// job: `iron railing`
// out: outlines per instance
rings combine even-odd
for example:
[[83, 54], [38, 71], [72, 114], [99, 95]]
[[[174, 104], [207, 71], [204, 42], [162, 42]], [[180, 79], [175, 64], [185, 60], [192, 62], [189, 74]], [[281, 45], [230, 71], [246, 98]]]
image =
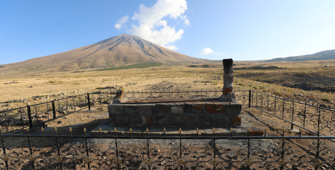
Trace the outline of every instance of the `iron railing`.
[[[247, 136], [236, 136], [233, 131], [224, 136], [217, 136], [214, 129], [212, 135], [203, 135], [198, 132], [192, 135], [184, 134], [180, 129], [177, 135], [168, 135], [165, 130], [161, 133], [150, 134], [148, 130], [140, 134], [135, 134], [131, 131], [120, 133], [115, 129], [112, 133], [107, 135], [100, 131], [95, 134], [88, 134], [84, 128], [84, 134], [78, 135], [67, 134], [63, 135], [57, 134], [57, 129], [55, 129], [55, 134], [49, 134], [3, 134], [1, 136], [1, 146], [0, 169], [123, 169], [127, 168], [134, 169], [237, 169], [250, 169], [254, 168], [259, 169], [295, 169], [299, 168], [308, 169], [335, 169], [334, 146], [327, 144], [328, 139], [335, 139], [335, 136], [289, 136], [285, 136], [284, 130], [281, 136], [267, 136], [266, 133], [262, 136], [251, 136], [249, 132]], [[69, 133], [72, 133], [70, 128]]]
[[252, 106], [260, 110], [286, 122], [290, 124], [290, 128], [292, 129], [295, 127], [305, 130], [316, 135], [319, 131], [323, 135], [333, 135], [335, 131], [335, 110], [323, 107], [313, 105], [307, 102], [302, 102], [273, 95], [255, 91], [253, 91], [249, 97], [251, 101], [251, 106]]
[[[335, 110], [313, 105], [309, 103], [297, 101], [251, 90], [234, 90], [238, 102], [243, 105], [257, 108], [273, 116], [291, 124], [291, 128], [295, 126], [315, 134], [321, 130], [323, 135], [330, 135], [334, 133], [335, 129], [334, 120], [335, 122]], [[10, 127], [14, 130], [21, 131], [28, 126], [31, 128], [42, 124], [65, 114], [88, 108], [89, 110], [94, 106], [106, 106], [111, 103], [115, 95], [115, 91], [109, 91], [105, 92], [97, 92], [68, 97], [42, 103], [28, 105], [23, 107], [8, 109], [0, 111], [0, 125], [5, 127], [8, 132]], [[194, 91], [175, 91], [171, 92], [165, 91], [125, 91], [126, 98], [131, 99], [180, 99], [205, 98], [218, 97], [222, 92], [219, 90], [198, 90]]]

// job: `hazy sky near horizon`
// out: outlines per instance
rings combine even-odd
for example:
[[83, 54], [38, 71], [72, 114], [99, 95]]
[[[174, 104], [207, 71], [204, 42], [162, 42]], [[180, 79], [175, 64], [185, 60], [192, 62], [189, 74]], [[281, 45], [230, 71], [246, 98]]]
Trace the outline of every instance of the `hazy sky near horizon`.
[[314, 53], [325, 50], [335, 49], [335, 0], [213, 0], [124, 0], [120, 1], [102, 0], [97, 1], [88, 0], [0, 0], [0, 64], [12, 63], [63, 52], [95, 43], [108, 38], [122, 34], [133, 34], [160, 45], [176, 51], [193, 57], [209, 59], [215, 59], [232, 58], [236, 60], [259, 60], [308, 54]]

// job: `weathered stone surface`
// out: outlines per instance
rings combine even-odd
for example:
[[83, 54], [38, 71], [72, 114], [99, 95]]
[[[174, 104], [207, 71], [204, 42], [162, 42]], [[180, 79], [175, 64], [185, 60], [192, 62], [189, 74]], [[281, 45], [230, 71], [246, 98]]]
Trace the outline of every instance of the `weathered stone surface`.
[[209, 113], [216, 114], [220, 114], [218, 113], [223, 114], [224, 112], [224, 110], [223, 105], [219, 104], [206, 104], [206, 112]]
[[212, 126], [215, 127], [222, 127], [226, 128], [231, 127], [231, 121], [228, 119], [231, 119], [227, 116], [218, 115], [214, 115], [210, 118], [212, 118]]
[[196, 115], [188, 115], [186, 116], [185, 117], [185, 121], [184, 119], [183, 127], [197, 127], [198, 123], [196, 119]]
[[153, 106], [138, 106], [137, 109], [137, 113], [141, 115], [151, 115], [152, 114]]
[[112, 126], [116, 126], [116, 115], [115, 114], [111, 114], [109, 115], [110, 121]]
[[223, 112], [230, 115], [236, 115], [240, 114], [240, 113], [242, 109], [242, 105], [238, 104], [232, 104], [230, 105], [225, 105], [224, 108], [223, 106], [224, 110]]
[[232, 93], [233, 91], [233, 89], [231, 88], [225, 88], [223, 91], [224, 96], [225, 95], [228, 95], [228, 93]]
[[182, 103], [170, 103], [148, 104], [111, 104], [109, 107], [109, 112], [111, 124], [113, 126], [125, 126], [148, 127], [191, 127], [195, 128], [198, 127], [204, 128], [221, 127], [226, 128], [240, 126], [241, 122], [241, 119], [238, 115], [240, 114], [242, 107], [240, 104], [223, 102], [211, 101], [206, 102], [198, 102], [190, 103], [192, 102]]
[[181, 127], [181, 126], [183, 122], [183, 116], [181, 115], [170, 114], [169, 116], [168, 114], [167, 121], [167, 126], [170, 126]]
[[115, 124], [117, 126], [129, 126], [128, 119], [128, 117], [124, 115], [116, 115], [116, 119]]
[[233, 72], [233, 60], [231, 59], [225, 59], [223, 60], [224, 72], [224, 86], [222, 90], [222, 94], [219, 100], [230, 102], [237, 103], [235, 95], [233, 92], [233, 77], [234, 79]]
[[112, 102], [112, 104], [120, 104], [121, 102], [121, 98], [114, 98]]
[[211, 124], [211, 117], [208, 115], [201, 115], [200, 117], [199, 115], [198, 122], [200, 128], [206, 127], [209, 127]]
[[239, 127], [241, 124], [241, 116], [234, 116], [233, 119], [233, 123], [231, 124], [235, 127]]
[[137, 125], [142, 125], [143, 121], [142, 123], [142, 119], [141, 116], [137, 114], [133, 114], [132, 116], [131, 114], [129, 121], [130, 125], [136, 126]]
[[135, 106], [127, 106], [129, 107], [124, 107], [124, 112], [128, 114], [136, 114], [136, 111], [137, 107]]
[[123, 106], [120, 106], [111, 104], [111, 105], [108, 106], [108, 110], [109, 114], [123, 114], [124, 113]]
[[187, 111], [191, 114], [201, 114], [205, 113], [204, 107], [205, 109], [205, 104], [186, 104], [186, 107], [188, 107], [188, 110]]
[[145, 116], [146, 124], [147, 127], [151, 127], [153, 124], [152, 116]]
[[154, 118], [155, 122], [154, 120], [154, 125], [158, 126], [159, 127], [164, 127], [166, 126], [167, 116], [166, 114], [157, 114], [157, 116], [156, 114]]
[[184, 113], [187, 114], [191, 114], [192, 112], [192, 107], [194, 107], [190, 104], [185, 103], [184, 106]]
[[170, 106], [166, 104], [156, 104], [156, 106], [154, 108], [154, 114], [159, 113], [170, 114], [171, 112], [171, 106]]
[[171, 106], [171, 113], [176, 114], [184, 114], [184, 105], [179, 105], [175, 106]]

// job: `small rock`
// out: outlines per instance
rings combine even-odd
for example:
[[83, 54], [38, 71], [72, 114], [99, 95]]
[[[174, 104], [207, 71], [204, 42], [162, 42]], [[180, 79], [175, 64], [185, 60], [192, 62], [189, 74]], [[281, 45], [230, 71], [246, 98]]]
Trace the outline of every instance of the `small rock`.
[[300, 133], [300, 130], [298, 129], [293, 129], [289, 130], [291, 133]]
[[66, 158], [68, 159], [72, 159], [73, 157], [73, 155], [67, 155]]

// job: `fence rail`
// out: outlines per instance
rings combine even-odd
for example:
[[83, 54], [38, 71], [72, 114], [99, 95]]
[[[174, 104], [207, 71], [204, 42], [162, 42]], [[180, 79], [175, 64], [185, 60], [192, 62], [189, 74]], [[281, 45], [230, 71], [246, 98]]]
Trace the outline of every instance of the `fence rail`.
[[[56, 135], [44, 134], [40, 135], [36, 134], [1, 134], [1, 148], [0, 169], [39, 169], [43, 168], [52, 169], [99, 169], [97, 168], [120, 169], [128, 168], [137, 169], [194, 169], [198, 168], [207, 169], [221, 169], [225, 168], [236, 169], [240, 168], [245, 169], [258, 168], [277, 169], [293, 169], [297, 168], [330, 169], [335, 168], [334, 151], [326, 145], [326, 139], [335, 139], [335, 136], [285, 136], [284, 131], [282, 136], [234, 136], [233, 134], [226, 136], [216, 136], [213, 129], [213, 136], [192, 135], [184, 135], [181, 130], [179, 135], [167, 136], [163, 133], [151, 135], [147, 131], [140, 135], [134, 135], [130, 132], [120, 135], [116, 130], [114, 134], [106, 135], [92, 135], [88, 134], [76, 135]], [[310, 144], [307, 146], [300, 145], [297, 148], [296, 145], [308, 140]], [[162, 144], [162, 141], [170, 141]]]
[[[323, 135], [335, 134], [335, 110], [328, 108], [313, 105], [309, 103], [297, 101], [255, 91], [247, 90], [235, 90], [235, 94], [238, 102], [245, 106], [254, 107], [286, 122], [290, 123], [292, 130], [294, 126], [315, 134], [319, 131], [321, 131]], [[14, 108], [0, 111], [0, 125], [5, 126], [7, 130], [9, 126], [19, 131], [24, 130], [27, 126], [31, 128], [42, 124], [51, 120], [53, 120], [62, 115], [87, 108], [90, 110], [92, 106], [105, 106], [110, 103], [111, 103], [115, 95], [116, 91], [109, 91], [105, 92], [96, 92], [78, 95], [41, 103], [28, 105], [24, 107]], [[126, 91], [126, 98], [131, 99], [173, 99], [217, 97], [221, 95], [222, 91], [216, 89], [214, 90], [176, 91]]]
[[292, 129], [295, 127], [305, 130], [316, 135], [319, 131], [323, 135], [333, 135], [335, 131], [335, 110], [328, 108], [312, 105], [306, 102], [302, 102], [284, 98], [268, 94], [255, 91], [253, 91], [249, 97], [251, 100], [251, 106], [256, 108], [275, 117], [284, 121], [290, 124], [290, 128]]

